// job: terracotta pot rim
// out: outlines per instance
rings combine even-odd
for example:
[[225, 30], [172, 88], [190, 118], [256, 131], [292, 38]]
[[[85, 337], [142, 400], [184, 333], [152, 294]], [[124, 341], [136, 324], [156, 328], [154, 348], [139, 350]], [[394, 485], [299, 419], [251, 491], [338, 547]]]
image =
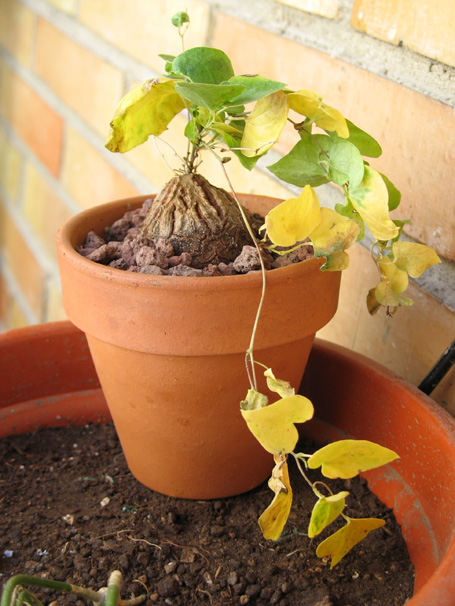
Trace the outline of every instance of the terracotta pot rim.
[[[136, 208], [146, 200], [156, 194], [125, 198], [102, 204], [80, 212], [66, 221], [58, 231], [56, 239], [58, 248], [62, 250], [67, 260], [81, 272], [107, 279], [126, 286], [146, 288], [161, 288], [165, 285], [177, 290], [190, 290], [194, 289], [206, 291], [217, 290], [239, 290], [262, 287], [262, 275], [260, 271], [242, 275], [201, 277], [178, 276], [160, 275], [151, 275], [117, 269], [89, 260], [77, 252], [75, 242], [72, 236], [89, 217], [97, 215], [101, 212], [128, 206], [132, 209]], [[322, 266], [325, 260], [312, 257], [306, 260], [287, 266], [267, 271], [266, 278], [268, 284], [272, 284], [278, 281], [300, 277]], [[248, 194], [240, 194], [243, 199], [258, 197]], [[270, 197], [264, 197], [271, 200], [275, 199]]]

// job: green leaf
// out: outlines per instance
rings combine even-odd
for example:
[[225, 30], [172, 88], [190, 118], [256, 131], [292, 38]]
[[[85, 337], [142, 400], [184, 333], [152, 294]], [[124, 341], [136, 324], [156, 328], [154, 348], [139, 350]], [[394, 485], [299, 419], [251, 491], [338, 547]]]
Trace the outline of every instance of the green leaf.
[[270, 94], [272, 94], [282, 89], [287, 85], [284, 83], [272, 80], [259, 75], [241, 75], [230, 78], [226, 84], [233, 85], [240, 85], [244, 86], [244, 91], [239, 96], [234, 99], [234, 102], [239, 105], [243, 105], [260, 99]]
[[165, 130], [172, 119], [185, 108], [185, 103], [175, 89], [176, 84], [174, 80], [161, 79], [149, 80], [135, 88], [123, 97], [110, 124], [111, 128], [106, 145], [107, 149], [113, 152], [126, 152], [147, 140], [150, 135], [158, 136]]
[[241, 139], [236, 137], [229, 133], [225, 131], [220, 133], [223, 139], [232, 151], [237, 157], [244, 168], [248, 170], [252, 170], [254, 168], [260, 157], [260, 156], [247, 157], [238, 149], [232, 149], [241, 147]]
[[196, 144], [198, 140], [199, 130], [197, 121], [194, 118], [188, 122], [186, 126], [184, 131], [184, 135], [193, 143]]
[[331, 569], [356, 545], [368, 535], [371, 531], [383, 526], [386, 521], [373, 518], [364, 518], [362, 519], [349, 519], [346, 525], [335, 533], [323, 541], [316, 549], [316, 555], [321, 558], [331, 556]]
[[319, 534], [336, 519], [345, 507], [345, 499], [350, 493], [346, 491], [343, 491], [329, 497], [321, 496], [313, 508], [308, 531], [308, 536], [312, 538]]
[[302, 191], [298, 198], [292, 198], [282, 202], [271, 210], [265, 217], [265, 224], [268, 236], [275, 245], [286, 247], [292, 246], [298, 242], [305, 240], [310, 233], [318, 226], [322, 219], [321, 210], [318, 198], [314, 190], [311, 186], [307, 185]]
[[[220, 84], [228, 80], [234, 76], [234, 71], [229, 57], [222, 50], [206, 47], [195, 47], [185, 51], [176, 57], [172, 63], [172, 69], [175, 74], [180, 74], [194, 83]], [[240, 94], [241, 90], [237, 93]]]
[[241, 146], [243, 154], [248, 157], [262, 155], [276, 143], [287, 121], [288, 107], [286, 93], [279, 91], [258, 100], [253, 110], [246, 120]]
[[388, 193], [388, 205], [389, 211], [395, 210], [399, 205], [401, 201], [401, 193], [389, 179], [386, 175], [380, 173], [381, 176], [386, 186]]
[[227, 104], [230, 100], [241, 92], [242, 87], [238, 86], [232, 86], [213, 84], [205, 84], [185, 82], [178, 82], [176, 85], [176, 91], [183, 97], [192, 103], [211, 110], [216, 110], [221, 108]]
[[276, 455], [283, 455], [293, 451], [296, 445], [299, 437], [295, 424], [305, 422], [312, 418], [314, 411], [312, 403], [302, 395], [295, 395], [280, 399], [276, 402], [265, 407], [253, 410], [246, 410], [242, 407], [241, 412], [250, 430], [266, 451]]
[[292, 149], [289, 153], [277, 162], [267, 167], [270, 171], [280, 179], [288, 183], [301, 187], [308, 185], [315, 187], [329, 182], [327, 172], [321, 164], [321, 149], [313, 138], [307, 133], [301, 133], [301, 139]]
[[284, 527], [287, 521], [292, 504], [293, 496], [292, 489], [290, 483], [287, 463], [285, 457], [275, 457], [275, 466], [272, 472], [272, 475], [268, 483], [269, 488], [274, 491], [275, 495], [272, 502], [259, 518], [259, 524], [265, 539], [276, 541], [281, 535]]
[[164, 54], [158, 54], [158, 56], [168, 62], [172, 62], [175, 58], [175, 56], [174, 55]]
[[343, 139], [339, 139], [335, 141], [325, 136], [318, 136], [319, 141], [328, 139], [329, 173], [330, 179], [335, 183], [341, 186], [347, 184], [351, 187], [357, 187], [362, 181], [364, 173], [364, 162], [360, 153], [356, 147], [351, 143]]
[[387, 241], [394, 238], [398, 233], [399, 229], [391, 220], [388, 213], [388, 194], [386, 186], [380, 174], [369, 166], [365, 166], [364, 178], [360, 184], [356, 187], [349, 188], [348, 198], [357, 212], [359, 213], [369, 228], [373, 236], [379, 240], [383, 241]]
[[171, 21], [174, 26], [179, 28], [186, 23], [189, 23], [190, 21], [189, 15], [184, 11], [180, 11], [172, 16]]
[[398, 458], [398, 455], [393, 451], [382, 446], [366, 440], [353, 440], [347, 439], [334, 442], [316, 451], [308, 460], [308, 468], [315, 469], [322, 466], [321, 471], [324, 476], [332, 479], [337, 478], [347, 479], [355, 476], [361, 471], [366, 471], [381, 466]]
[[370, 135], [358, 127], [348, 120], [346, 120], [349, 131], [349, 136], [346, 140], [353, 144], [354, 144], [360, 152], [362, 156], [377, 158], [382, 154], [382, 149], [378, 142]]

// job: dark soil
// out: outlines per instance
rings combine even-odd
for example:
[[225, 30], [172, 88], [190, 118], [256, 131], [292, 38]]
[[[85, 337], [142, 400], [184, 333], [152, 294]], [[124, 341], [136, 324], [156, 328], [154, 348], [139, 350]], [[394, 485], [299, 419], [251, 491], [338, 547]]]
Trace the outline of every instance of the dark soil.
[[[1, 475], [0, 570], [2, 582], [18, 572], [49, 577], [97, 589], [106, 584], [110, 572], [118, 568], [124, 575], [123, 598], [147, 592], [149, 605], [188, 606], [204, 604], [216, 606], [246, 604], [292, 606], [400, 606], [413, 594], [413, 569], [398, 525], [392, 513], [368, 489], [365, 482], [358, 478], [343, 483], [331, 482], [331, 487], [338, 490], [344, 485], [350, 493], [347, 502], [349, 515], [356, 517], [382, 517], [387, 524], [372, 533], [331, 570], [330, 563], [315, 557], [315, 548], [321, 539], [311, 542], [305, 534], [314, 497], [298, 474], [291, 475], [295, 493], [292, 513], [283, 535], [278, 542], [264, 541], [257, 523], [258, 516], [272, 500], [273, 493], [264, 485], [247, 494], [227, 499], [203, 502], [174, 499], [152, 492], [137, 482], [128, 471], [113, 426], [109, 425], [46, 430], [0, 440]], [[41, 595], [47, 604], [57, 596], [59, 606], [84, 603], [74, 596]]]
[[[102, 237], [91, 231], [79, 252], [88, 259], [117, 269], [155, 275], [164, 275], [202, 277], [243, 274], [260, 270], [259, 254], [254, 246], [244, 246], [241, 253], [231, 263], [209, 263], [202, 267], [189, 252], [176, 253], [170, 241], [162, 238], [155, 242], [140, 235], [140, 229], [149, 210], [154, 201], [150, 198], [146, 200], [141, 208], [127, 212], [106, 229]], [[303, 246], [285, 255], [272, 254], [263, 248], [262, 253], [265, 269], [274, 269], [304, 260], [313, 254], [311, 247]], [[257, 215], [251, 215], [252, 228], [256, 231], [265, 221]]]

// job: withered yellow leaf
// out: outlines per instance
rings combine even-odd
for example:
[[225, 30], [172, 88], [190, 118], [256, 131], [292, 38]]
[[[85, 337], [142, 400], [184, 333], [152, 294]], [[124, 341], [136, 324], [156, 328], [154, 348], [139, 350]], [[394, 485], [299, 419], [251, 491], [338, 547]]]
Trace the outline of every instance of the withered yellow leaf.
[[176, 81], [163, 78], [151, 79], [137, 86], [124, 96], [117, 108], [110, 126], [111, 127], [106, 146], [111, 152], [126, 152], [147, 140], [149, 136], [153, 135], [157, 136], [166, 130], [169, 123], [177, 114], [185, 108], [185, 102], [175, 90]]
[[246, 120], [244, 131], [241, 143], [242, 153], [247, 157], [252, 157], [263, 154], [275, 144], [279, 137], [286, 123], [288, 112], [288, 103], [286, 94], [280, 90], [261, 99], [257, 102], [253, 110]]
[[322, 98], [314, 92], [310, 90], [300, 90], [293, 93], [288, 94], [289, 107], [298, 113], [305, 116], [311, 120], [319, 127], [330, 132], [336, 132], [340, 137], [345, 138], [349, 137], [349, 129], [346, 120], [338, 110], [322, 102]]
[[283, 455], [293, 451], [297, 443], [299, 436], [295, 423], [303, 423], [312, 418], [314, 411], [311, 401], [300, 394], [283, 398], [268, 406], [252, 410], [241, 409], [241, 414], [247, 423], [250, 430], [266, 451], [276, 455]]
[[265, 222], [267, 233], [270, 238], [275, 245], [286, 247], [292, 246], [297, 242], [305, 240], [312, 231], [318, 226], [321, 221], [322, 217], [320, 205], [318, 198], [314, 190], [310, 185], [306, 185], [300, 194], [298, 198], [291, 198], [282, 202], [274, 208], [266, 215]]
[[273, 501], [269, 506], [262, 514], [259, 519], [259, 524], [265, 539], [276, 540], [281, 536], [284, 527], [287, 521], [292, 504], [293, 495], [290, 483], [287, 462], [285, 457], [275, 457], [276, 464], [273, 470], [268, 484], [270, 488], [275, 494]]
[[295, 389], [291, 386], [289, 382], [280, 379], [276, 379], [270, 367], [263, 373], [266, 378], [268, 388], [273, 392], [277, 393], [283, 398], [295, 395]]
[[337, 478], [347, 479], [355, 476], [361, 471], [366, 471], [383, 465], [399, 458], [396, 452], [370, 441], [364, 440], [341, 440], [331, 443], [315, 452], [308, 460], [308, 468], [315, 469], [322, 466], [321, 472], [324, 476], [332, 479]]
[[321, 210], [321, 220], [317, 227], [310, 233], [309, 237], [314, 247], [316, 256], [323, 256], [327, 257], [337, 252], [345, 250], [354, 244], [360, 231], [361, 227], [358, 222], [341, 215], [337, 212], [331, 209], [323, 207]]
[[308, 536], [312, 538], [320, 533], [336, 519], [343, 510], [345, 506], [345, 499], [350, 493], [346, 491], [342, 491], [329, 497], [321, 496], [313, 508], [308, 531]]
[[383, 257], [378, 263], [381, 274], [383, 276], [388, 280], [390, 287], [393, 291], [395, 293], [400, 295], [408, 288], [409, 281], [407, 272], [398, 268], [396, 264], [386, 257]]
[[411, 277], [416, 278], [422, 275], [427, 269], [433, 265], [441, 262], [439, 257], [433, 249], [423, 244], [402, 241], [393, 243], [392, 251], [395, 263], [400, 270], [405, 270]]
[[373, 315], [379, 310], [381, 306], [391, 308], [397, 308], [401, 306], [409, 306], [413, 304], [412, 299], [396, 293], [392, 288], [390, 281], [386, 278], [383, 278], [377, 286], [369, 291], [367, 298], [367, 306], [370, 314]]
[[388, 191], [383, 179], [377, 171], [366, 165], [364, 169], [364, 176], [362, 181], [358, 186], [349, 189], [348, 198], [352, 205], [366, 223], [375, 238], [382, 241], [387, 241], [396, 237], [399, 233], [399, 229], [392, 221], [389, 216], [388, 203]]
[[368, 535], [371, 531], [383, 526], [386, 521], [374, 518], [368, 518], [354, 519], [350, 518], [345, 526], [323, 541], [316, 549], [316, 555], [321, 558], [331, 556], [331, 569], [357, 544]]

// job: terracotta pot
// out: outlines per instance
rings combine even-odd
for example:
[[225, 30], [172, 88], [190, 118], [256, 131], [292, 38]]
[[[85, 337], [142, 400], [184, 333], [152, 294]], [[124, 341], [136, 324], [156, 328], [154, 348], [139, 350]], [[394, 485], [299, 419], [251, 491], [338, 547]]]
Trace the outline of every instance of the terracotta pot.
[[[415, 593], [406, 606], [455, 606], [455, 434], [455, 420], [421, 392], [374, 362], [340, 347], [316, 340], [309, 361], [301, 391], [313, 399], [318, 418], [300, 429], [319, 439], [347, 437], [371, 439], [400, 452], [402, 459], [366, 475], [371, 488], [387, 505], [392, 506], [401, 526], [416, 573]], [[0, 335], [0, 437], [41, 427], [104, 421], [110, 417], [90, 359], [85, 336], [69, 323], [57, 323], [13, 331]]]
[[[166, 495], [197, 499], [219, 498], [247, 491], [261, 483], [270, 473], [270, 458], [250, 434], [240, 414], [239, 405], [249, 388], [244, 361], [261, 292], [262, 280], [260, 273], [212, 278], [153, 276], [122, 271], [90, 262], [75, 251], [90, 230], [100, 233], [127, 210], [138, 207], [146, 196], [118, 201], [88, 210], [71, 219], [59, 232], [57, 240], [64, 304], [68, 318], [86, 334], [92, 355], [130, 470], [145, 485]], [[276, 375], [299, 385], [316, 331], [331, 319], [337, 308], [340, 274], [319, 271], [320, 261], [312, 259], [300, 264], [268, 272], [266, 297], [255, 343], [255, 358], [274, 369]], [[243, 202], [252, 210], [263, 213], [276, 204], [277, 199], [243, 196]], [[263, 379], [259, 384], [260, 389], [266, 389]]]

